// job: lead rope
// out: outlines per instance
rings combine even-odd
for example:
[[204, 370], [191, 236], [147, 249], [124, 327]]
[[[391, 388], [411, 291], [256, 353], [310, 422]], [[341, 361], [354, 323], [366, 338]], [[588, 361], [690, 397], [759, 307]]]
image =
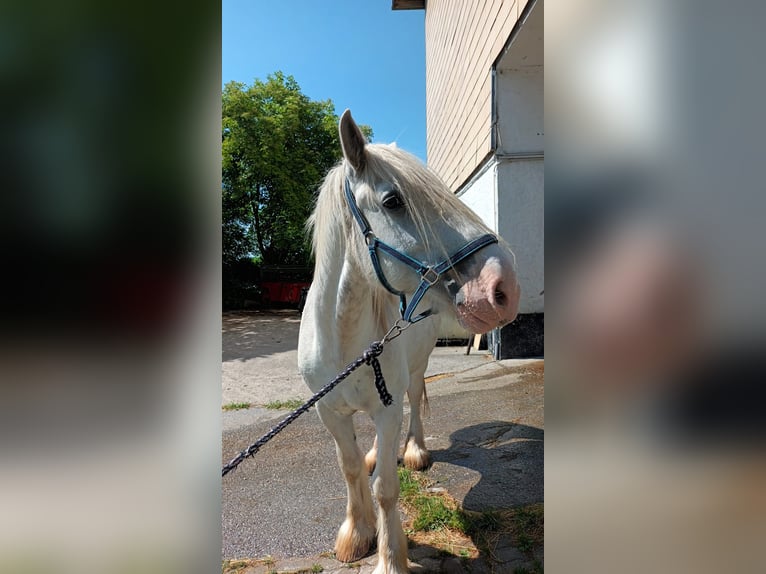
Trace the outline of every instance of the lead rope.
[[374, 341], [359, 357], [349, 364], [331, 381], [324, 386], [305, 403], [289, 415], [267, 433], [238, 454], [222, 467], [222, 477], [238, 467], [241, 462], [246, 458], [254, 456], [263, 446], [301, 415], [306, 412], [317, 402], [331, 391], [340, 383], [363, 364], [367, 364], [372, 367], [375, 377], [375, 385], [382, 403], [387, 407], [393, 403], [393, 399], [386, 387], [378, 357], [383, 351], [385, 345], [397, 337], [412, 324], [397, 320], [385, 336], [379, 341]]

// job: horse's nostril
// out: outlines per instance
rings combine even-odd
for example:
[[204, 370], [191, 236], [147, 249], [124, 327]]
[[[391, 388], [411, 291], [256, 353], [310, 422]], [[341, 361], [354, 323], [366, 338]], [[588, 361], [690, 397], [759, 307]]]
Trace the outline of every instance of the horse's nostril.
[[494, 299], [496, 304], [500, 306], [504, 305], [507, 299], [507, 297], [504, 292], [498, 289], [496, 289], [494, 293]]

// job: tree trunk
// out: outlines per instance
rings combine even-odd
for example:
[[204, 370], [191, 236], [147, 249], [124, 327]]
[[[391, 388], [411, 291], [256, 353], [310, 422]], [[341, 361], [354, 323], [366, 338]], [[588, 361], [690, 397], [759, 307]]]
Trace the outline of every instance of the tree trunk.
[[[263, 239], [262, 231], [260, 223], [259, 210], [259, 201], [251, 201], [251, 206], [253, 214], [253, 223], [255, 230], [257, 245], [263, 261], [265, 261], [266, 255]], [[260, 192], [257, 190], [258, 197], [260, 197]]]

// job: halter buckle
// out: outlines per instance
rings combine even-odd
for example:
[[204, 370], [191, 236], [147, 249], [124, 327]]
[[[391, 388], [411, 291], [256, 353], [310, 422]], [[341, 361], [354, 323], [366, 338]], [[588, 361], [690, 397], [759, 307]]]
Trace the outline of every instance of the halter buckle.
[[439, 280], [440, 274], [435, 271], [432, 267], [428, 267], [421, 275], [421, 280], [425, 282], [430, 286], [432, 286]]
[[377, 238], [375, 234], [371, 231], [368, 231], [364, 236], [365, 241], [367, 246], [369, 247], [373, 245]]

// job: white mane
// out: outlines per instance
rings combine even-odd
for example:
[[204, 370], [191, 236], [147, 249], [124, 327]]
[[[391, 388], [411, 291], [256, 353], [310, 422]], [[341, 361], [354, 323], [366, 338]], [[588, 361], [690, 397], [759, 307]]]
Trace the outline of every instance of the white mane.
[[[442, 260], [449, 255], [439, 239], [432, 231], [431, 221], [443, 220], [472, 225], [485, 233], [489, 231], [481, 220], [451, 192], [442, 181], [413, 155], [394, 146], [379, 144], [367, 144], [367, 160], [365, 168], [360, 175], [361, 180], [371, 186], [383, 181], [392, 183], [401, 193], [408, 211], [416, 227], [421, 242], [429, 252], [440, 254]], [[327, 260], [335, 246], [340, 244], [358, 260], [367, 257], [363, 240], [345, 199], [344, 190], [345, 165], [341, 160], [327, 175], [319, 191], [315, 208], [306, 225], [312, 234], [312, 246], [317, 264], [317, 272], [322, 262]], [[360, 198], [359, 203], [362, 208], [369, 207], [368, 198]]]

